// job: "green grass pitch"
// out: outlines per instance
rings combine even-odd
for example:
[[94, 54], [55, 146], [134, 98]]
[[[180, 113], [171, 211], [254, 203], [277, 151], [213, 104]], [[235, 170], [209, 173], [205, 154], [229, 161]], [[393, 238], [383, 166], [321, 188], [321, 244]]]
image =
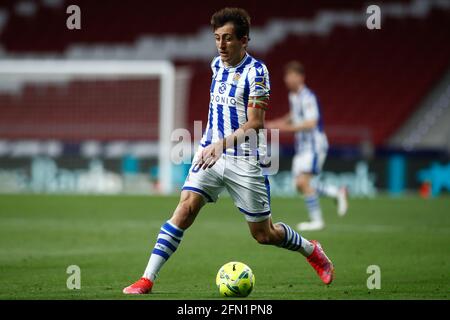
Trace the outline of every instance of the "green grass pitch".
[[[202, 211], [194, 224], [187, 232], [178, 250], [165, 265], [151, 295], [129, 297], [122, 294], [122, 288], [141, 277], [161, 224], [170, 216], [178, 201], [178, 197], [1, 195], [0, 200], [0, 299], [219, 299], [215, 283], [216, 272], [224, 263], [235, 260], [249, 264], [256, 276], [255, 288], [248, 299], [450, 299], [450, 198], [446, 197], [431, 200], [409, 197], [394, 199], [383, 197], [372, 199], [352, 199], [349, 214], [343, 218], [336, 217], [333, 201], [325, 199], [321, 201], [327, 223], [325, 231], [303, 233], [306, 238], [319, 240], [336, 267], [336, 280], [328, 287], [323, 285], [310, 266], [300, 254], [274, 247], [258, 245], [250, 235], [244, 217], [234, 207], [230, 198], [224, 197], [215, 204], [209, 204]], [[273, 221], [285, 221], [293, 226], [308, 216], [301, 198], [272, 198]], [[68, 265], [78, 265], [81, 269], [81, 290], [68, 290], [66, 286]], [[366, 285], [368, 265], [378, 265], [381, 269], [381, 289], [369, 290]]]

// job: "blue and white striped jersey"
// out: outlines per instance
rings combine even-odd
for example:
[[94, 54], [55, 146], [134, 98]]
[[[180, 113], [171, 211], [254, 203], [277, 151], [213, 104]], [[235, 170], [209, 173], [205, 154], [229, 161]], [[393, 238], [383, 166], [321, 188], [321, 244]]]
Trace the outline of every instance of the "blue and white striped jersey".
[[317, 125], [314, 129], [306, 131], [299, 131], [295, 134], [296, 140], [296, 145], [295, 147], [297, 152], [309, 151], [316, 152], [328, 148], [328, 143], [323, 126], [323, 122], [320, 111], [320, 105], [316, 96], [309, 88], [305, 86], [298, 92], [289, 94], [291, 117], [293, 124], [300, 124], [305, 121], [313, 120], [317, 120]]
[[[246, 122], [248, 121], [247, 112], [249, 97], [254, 97], [269, 96], [270, 92], [270, 86], [268, 69], [263, 63], [247, 53], [238, 65], [231, 67], [225, 67], [219, 56], [215, 57], [211, 63], [212, 75], [212, 81], [210, 89], [210, 97], [208, 121], [207, 126], [200, 143], [204, 147], [221, 139], [231, 134]], [[258, 132], [257, 148], [251, 148], [250, 142], [244, 142], [240, 145], [234, 148], [227, 148], [226, 155], [257, 155], [261, 156], [265, 155], [266, 147], [266, 141], [263, 132]]]

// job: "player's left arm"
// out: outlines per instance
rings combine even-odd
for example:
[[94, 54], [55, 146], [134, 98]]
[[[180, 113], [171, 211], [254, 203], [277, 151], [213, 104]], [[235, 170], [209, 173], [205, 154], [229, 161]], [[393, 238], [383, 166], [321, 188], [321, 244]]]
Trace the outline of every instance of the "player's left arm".
[[217, 161], [226, 149], [242, 142], [245, 136], [250, 136], [257, 133], [259, 130], [264, 128], [264, 124], [265, 112], [268, 106], [270, 91], [270, 85], [269, 74], [266, 66], [262, 64], [256, 65], [248, 72], [247, 79], [249, 87], [248, 103], [247, 108], [247, 121], [231, 134], [223, 139], [206, 147], [202, 152], [197, 165], [204, 169], [212, 167]]
[[224, 150], [237, 144], [241, 143], [246, 135], [257, 134], [259, 130], [264, 128], [265, 112], [268, 100], [268, 97], [263, 99], [256, 99], [252, 100], [252, 98], [249, 99], [249, 103], [247, 111], [247, 122], [246, 122], [231, 134], [222, 140], [217, 143], [221, 142], [221, 146]]
[[269, 98], [269, 96], [261, 96], [259, 97], [249, 97], [249, 101], [247, 111], [247, 121], [230, 135], [222, 140], [222, 145], [224, 149], [232, 146], [236, 143], [240, 142], [248, 132], [254, 130], [256, 134], [259, 130], [264, 128], [265, 112], [267, 109]]
[[265, 112], [268, 106], [269, 96], [250, 97], [247, 110], [247, 122], [246, 122], [231, 134], [219, 141], [208, 146], [203, 150], [200, 158], [196, 165], [203, 169], [210, 168], [216, 163], [220, 156], [226, 149], [242, 142], [245, 136], [256, 134], [259, 130], [264, 128]]

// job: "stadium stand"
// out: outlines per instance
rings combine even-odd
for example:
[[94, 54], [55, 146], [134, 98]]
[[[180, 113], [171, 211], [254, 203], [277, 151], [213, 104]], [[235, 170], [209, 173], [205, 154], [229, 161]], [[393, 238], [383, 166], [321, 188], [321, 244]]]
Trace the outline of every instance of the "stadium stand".
[[[424, 1], [386, 1], [402, 8], [410, 6], [412, 14], [399, 13], [383, 19], [382, 30], [369, 30], [365, 28], [340, 25], [334, 26], [330, 32], [296, 33], [288, 34], [266, 50], [255, 50], [254, 55], [266, 62], [271, 73], [272, 90], [271, 109], [267, 118], [277, 117], [287, 111], [287, 93], [282, 82], [282, 67], [287, 60], [298, 59], [305, 64], [309, 86], [320, 96], [326, 126], [331, 143], [335, 145], [357, 144], [368, 139], [376, 145], [383, 145], [395, 131], [416, 109], [425, 95], [443, 75], [450, 66], [450, 11], [448, 7], [435, 7], [428, 10], [419, 10]], [[65, 23], [65, 9], [69, 2], [63, 0], [27, 1], [19, 8], [16, 1], [7, 0], [0, 3], [0, 16], [4, 16], [0, 29], [0, 41], [4, 56], [41, 55], [61, 56], [79, 46], [82, 57], [90, 57], [90, 47], [101, 48], [102, 52], [122, 52], [121, 58], [144, 57], [145, 46], [139, 46], [141, 40], [156, 34], [161, 40], [176, 33], [178, 37], [189, 39], [200, 37], [212, 13], [221, 3], [163, 2], [159, 4], [156, 13], [150, 1], [133, 1], [133, 6], [118, 0], [104, 1], [103, 7], [86, 0], [70, 2], [82, 8], [83, 29], [72, 33], [58, 26]], [[53, 138], [82, 140], [84, 135], [72, 136], [55, 130], [39, 131], [14, 129], [11, 124], [20, 121], [46, 123], [48, 127], [56, 120], [61, 127], [72, 122], [89, 123], [117, 121], [126, 115], [128, 123], [140, 128], [133, 132], [117, 131], [104, 135], [90, 131], [99, 139], [132, 139], [153, 138], [151, 130], [144, 130], [145, 123], [151, 125], [143, 107], [133, 104], [140, 99], [131, 101], [126, 105], [106, 101], [93, 113], [87, 102], [84, 109], [77, 110], [78, 115], [48, 106], [34, 106], [32, 120], [24, 114], [24, 103], [31, 103], [39, 90], [31, 86], [26, 88], [24, 102], [0, 95], [2, 116], [0, 120], [1, 136], [9, 138]], [[365, 13], [366, 4], [359, 1], [331, 1], [319, 0], [312, 5], [310, 1], [269, 3], [261, 11], [259, 1], [245, 1], [245, 6], [253, 17], [253, 26], [262, 28], [274, 21], [291, 22], [299, 18], [309, 20], [317, 18], [320, 14], [354, 12]], [[204, 88], [209, 87], [210, 77], [209, 63], [204, 56], [195, 56], [196, 48], [190, 53], [177, 52], [175, 60], [178, 66], [189, 66], [193, 72], [188, 103], [188, 123], [204, 119], [209, 97]], [[46, 88], [51, 94], [58, 95], [60, 89], [69, 96], [77, 94], [77, 82], [63, 88]], [[123, 95], [133, 95], [132, 83], [123, 87]], [[292, 136], [282, 136], [282, 142], [291, 143]], [[241, 1], [227, 1], [228, 5], [244, 5]], [[123, 115], [124, 108], [137, 110]], [[98, 90], [115, 90], [100, 85]], [[170, 17], [172, 24], [160, 23]], [[205, 39], [213, 46], [209, 33]], [[214, 53], [213, 48], [206, 56], [211, 57]], [[189, 24], [185, 19], [189, 15]]]

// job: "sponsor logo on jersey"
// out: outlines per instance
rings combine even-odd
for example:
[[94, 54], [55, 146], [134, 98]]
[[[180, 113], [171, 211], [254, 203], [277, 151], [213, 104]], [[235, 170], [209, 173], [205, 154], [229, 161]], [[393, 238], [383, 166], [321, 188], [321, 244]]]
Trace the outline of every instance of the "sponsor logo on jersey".
[[219, 91], [220, 94], [223, 94], [226, 90], [226, 83], [224, 82], [222, 82], [220, 86], [218, 91]]
[[[229, 97], [225, 95], [222, 95], [211, 93], [210, 98], [210, 102], [212, 103], [216, 103], [228, 105], [235, 106], [237, 102], [235, 97]], [[219, 91], [220, 93], [220, 88]]]

